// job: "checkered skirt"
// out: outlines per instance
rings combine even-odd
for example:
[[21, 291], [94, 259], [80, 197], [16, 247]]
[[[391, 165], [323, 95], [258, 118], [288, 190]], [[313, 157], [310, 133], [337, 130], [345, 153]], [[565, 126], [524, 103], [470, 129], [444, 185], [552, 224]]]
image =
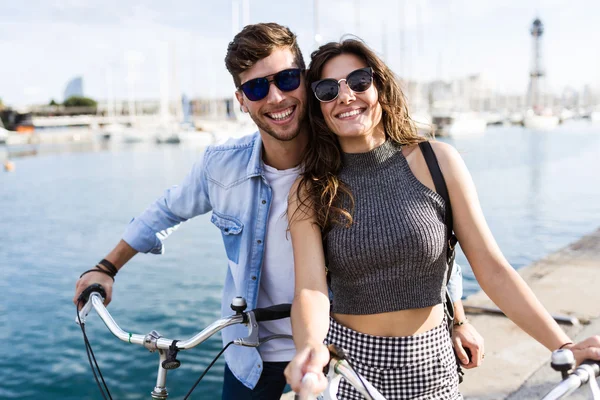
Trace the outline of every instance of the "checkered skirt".
[[[408, 337], [385, 337], [368, 335], [346, 328], [330, 317], [330, 327], [326, 340], [326, 344], [335, 344], [347, 350], [351, 364], [362, 375], [389, 400], [403, 399], [436, 400], [457, 400], [463, 398], [458, 390], [458, 377], [455, 358], [450, 337], [445, 322], [426, 332]], [[362, 396], [342, 378], [338, 392], [338, 399], [349, 399], [363, 400]]]

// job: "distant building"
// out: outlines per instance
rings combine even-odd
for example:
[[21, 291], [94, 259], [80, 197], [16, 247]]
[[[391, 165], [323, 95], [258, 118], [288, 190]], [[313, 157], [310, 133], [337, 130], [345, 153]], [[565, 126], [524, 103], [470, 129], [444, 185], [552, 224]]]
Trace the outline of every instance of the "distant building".
[[65, 100], [73, 96], [76, 96], [83, 97], [83, 78], [79, 76], [78, 76], [69, 81], [65, 89], [64, 94], [64, 100]]

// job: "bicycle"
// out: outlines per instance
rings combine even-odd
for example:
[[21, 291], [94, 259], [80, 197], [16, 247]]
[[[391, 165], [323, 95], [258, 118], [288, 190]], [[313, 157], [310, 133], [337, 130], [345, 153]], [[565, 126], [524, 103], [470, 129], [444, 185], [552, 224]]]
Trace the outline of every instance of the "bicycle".
[[95, 284], [85, 289], [79, 297], [78, 304], [85, 304], [77, 313], [75, 321], [82, 329], [89, 362], [97, 384], [104, 399], [112, 399], [110, 393], [98, 366], [85, 331], [85, 321], [93, 307], [111, 333], [119, 339], [126, 342], [143, 346], [151, 352], [159, 352], [159, 363], [156, 384], [151, 394], [152, 400], [166, 400], [168, 396], [166, 381], [168, 371], [179, 367], [181, 363], [177, 358], [177, 353], [182, 350], [188, 350], [202, 343], [215, 334], [230, 325], [243, 324], [248, 327], [248, 337], [236, 339], [226, 345], [204, 371], [184, 398], [187, 399], [195, 388], [217, 360], [231, 344], [249, 347], [256, 347], [268, 341], [275, 339], [292, 339], [291, 335], [274, 335], [259, 339], [258, 332], [258, 322], [289, 318], [291, 304], [282, 304], [246, 311], [247, 303], [242, 297], [237, 297], [232, 300], [231, 307], [235, 314], [217, 320], [195, 335], [186, 340], [173, 340], [162, 337], [159, 333], [154, 330], [145, 335], [130, 333], [121, 329], [104, 305], [106, 294], [101, 285]]
[[[245, 311], [247, 304], [244, 298], [238, 296], [232, 300], [231, 307], [235, 314], [217, 320], [195, 335], [186, 340], [173, 340], [162, 337], [159, 333], [153, 330], [145, 335], [126, 332], [120, 328], [104, 305], [106, 294], [101, 285], [95, 284], [85, 289], [78, 298], [78, 306], [83, 303], [83, 307], [77, 311], [76, 323], [81, 326], [89, 362], [97, 384], [104, 399], [113, 399], [98, 366], [85, 331], [86, 318], [93, 308], [113, 335], [124, 342], [143, 346], [151, 352], [159, 352], [159, 363], [156, 384], [151, 393], [152, 400], [165, 400], [169, 397], [166, 385], [167, 371], [180, 367], [180, 362], [177, 358], [177, 353], [182, 350], [188, 350], [202, 343], [221, 330], [230, 325], [243, 324], [248, 327], [248, 337], [236, 339], [224, 346], [194, 384], [185, 397], [187, 399], [206, 374], [224, 352], [231, 344], [249, 347], [257, 347], [266, 342], [275, 339], [292, 339], [291, 335], [273, 335], [263, 338], [258, 337], [258, 323], [262, 322], [290, 317], [291, 304], [285, 304]], [[330, 345], [331, 360], [325, 370], [329, 384], [321, 400], [335, 400], [340, 380], [344, 378], [369, 400], [386, 400], [365, 378], [357, 373], [348, 362], [343, 349]]]
[[[235, 314], [217, 320], [195, 335], [186, 340], [173, 340], [162, 337], [159, 333], [153, 330], [146, 335], [125, 332], [116, 323], [104, 305], [105, 292], [101, 285], [95, 284], [85, 289], [80, 296], [78, 304], [84, 303], [83, 307], [77, 312], [76, 323], [80, 325], [83, 333], [89, 362], [100, 390], [104, 398], [112, 399], [98, 366], [85, 332], [85, 321], [93, 307], [112, 334], [122, 341], [143, 346], [151, 352], [159, 352], [159, 364], [156, 384], [151, 394], [152, 400], [166, 400], [168, 396], [166, 380], [168, 370], [179, 368], [180, 364], [176, 357], [179, 351], [188, 350], [202, 343], [221, 330], [230, 325], [243, 324], [248, 327], [248, 337], [236, 339], [226, 345], [209, 365], [184, 398], [188, 399], [195, 388], [217, 360], [231, 344], [249, 347], [257, 347], [266, 342], [275, 339], [293, 339], [288, 335], [274, 335], [260, 339], [258, 335], [258, 322], [287, 318], [290, 316], [291, 304], [281, 304], [249, 311], [245, 311], [247, 305], [245, 299], [237, 297], [232, 300], [231, 307]], [[575, 368], [575, 360], [571, 351], [566, 349], [553, 352], [551, 366], [562, 373], [563, 380], [546, 395], [541, 400], [557, 400], [565, 397], [585, 384], [589, 384], [594, 400], [600, 400], [600, 390], [595, 378], [600, 377], [600, 361], [585, 360], [579, 367]], [[320, 400], [335, 400], [340, 381], [343, 377], [368, 400], [385, 400], [384, 396], [353, 368], [348, 361], [344, 350], [334, 345], [329, 345], [330, 361], [324, 370], [328, 383], [326, 390], [316, 398]], [[308, 373], [303, 379], [303, 386], [307, 392], [311, 392], [311, 382], [317, 377]], [[97, 369], [92, 365], [92, 359]], [[104, 386], [103, 391], [100, 380]]]
[[588, 360], [584, 361], [575, 369], [575, 359], [572, 352], [566, 348], [562, 350], [557, 350], [552, 353], [551, 365], [553, 369], [561, 372], [563, 380], [541, 399], [544, 400], [555, 400], [563, 398], [569, 395], [582, 386], [588, 384], [594, 400], [600, 400], [600, 389], [596, 380], [600, 375], [600, 361]]

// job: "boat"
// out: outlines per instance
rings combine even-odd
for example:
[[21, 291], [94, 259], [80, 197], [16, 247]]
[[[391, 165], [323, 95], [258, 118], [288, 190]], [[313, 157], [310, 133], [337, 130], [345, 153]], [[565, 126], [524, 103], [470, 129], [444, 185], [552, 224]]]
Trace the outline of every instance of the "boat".
[[432, 122], [432, 116], [427, 112], [422, 111], [422, 112], [417, 111], [411, 115], [411, 119], [413, 122], [418, 134], [425, 137], [431, 135], [434, 130], [434, 126]]
[[1, 125], [0, 128], [0, 145], [5, 145], [8, 139], [8, 130], [4, 129]]
[[510, 124], [515, 125], [520, 125], [522, 126], [524, 122], [524, 116], [522, 112], [515, 111], [515, 112], [510, 113], [510, 114], [508, 118]]
[[0, 121], [0, 145], [5, 145], [7, 141], [8, 137], [8, 130], [5, 129], [1, 118]]
[[433, 123], [436, 127], [440, 136], [447, 136], [455, 138], [462, 137], [474, 137], [483, 135], [487, 126], [487, 120], [476, 113], [472, 112], [463, 112], [453, 111], [455, 112], [443, 113], [436, 113], [433, 117]]
[[132, 127], [127, 127], [122, 133], [122, 142], [130, 144], [137, 143], [145, 142], [148, 138], [148, 134], [140, 129]]
[[559, 123], [559, 117], [549, 112], [543, 113], [536, 113], [532, 110], [528, 110], [524, 118], [524, 126], [529, 129], [543, 131], [548, 131], [553, 129], [557, 127]]
[[160, 134], [156, 136], [155, 140], [157, 144], [180, 144], [181, 142], [181, 138], [179, 134], [175, 133], [174, 133], [170, 135], [160, 135]]
[[112, 138], [121, 137], [124, 131], [128, 129], [126, 125], [117, 123], [116, 122], [112, 122], [105, 125], [100, 128], [100, 135], [103, 139], [108, 140]]

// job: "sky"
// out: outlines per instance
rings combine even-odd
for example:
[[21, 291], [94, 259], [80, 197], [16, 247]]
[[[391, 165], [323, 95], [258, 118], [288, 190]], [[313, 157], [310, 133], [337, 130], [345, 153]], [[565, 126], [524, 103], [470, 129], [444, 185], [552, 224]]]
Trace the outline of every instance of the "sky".
[[526, 91], [531, 63], [532, 40], [529, 31], [534, 19], [539, 16], [545, 27], [542, 43], [542, 54], [549, 87], [558, 94], [567, 86], [579, 91], [587, 83], [600, 92], [600, 0], [354, 0], [170, 0], [0, 0], [0, 99], [7, 105], [18, 106], [47, 103], [52, 99], [63, 101], [63, 93], [69, 79], [82, 75], [84, 82], [84, 94], [96, 99], [158, 99], [161, 95], [161, 82], [170, 86], [169, 94], [180, 92], [190, 97], [210, 98], [232, 96], [233, 82], [224, 65], [227, 44], [245, 23], [274, 22], [289, 26], [297, 35], [307, 64], [316, 45], [315, 34], [321, 35], [321, 43], [338, 40], [345, 34], [357, 35], [378, 52], [399, 76], [415, 80], [451, 79], [481, 73], [501, 94], [522, 94]]

